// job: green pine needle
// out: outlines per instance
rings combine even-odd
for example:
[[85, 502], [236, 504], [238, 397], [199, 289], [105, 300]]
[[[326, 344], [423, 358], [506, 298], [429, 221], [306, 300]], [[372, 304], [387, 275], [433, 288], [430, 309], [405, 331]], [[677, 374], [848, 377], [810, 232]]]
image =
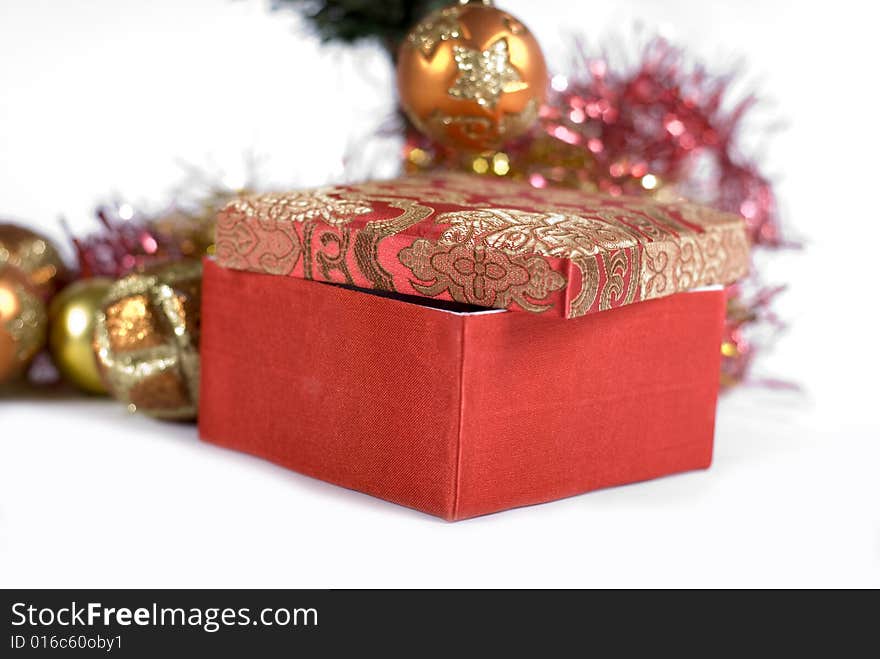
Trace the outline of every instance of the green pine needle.
[[393, 54], [398, 45], [417, 21], [431, 10], [451, 4], [449, 0], [274, 0], [272, 4], [274, 9], [287, 8], [301, 10], [313, 25], [323, 41], [351, 43], [366, 39], [378, 39]]

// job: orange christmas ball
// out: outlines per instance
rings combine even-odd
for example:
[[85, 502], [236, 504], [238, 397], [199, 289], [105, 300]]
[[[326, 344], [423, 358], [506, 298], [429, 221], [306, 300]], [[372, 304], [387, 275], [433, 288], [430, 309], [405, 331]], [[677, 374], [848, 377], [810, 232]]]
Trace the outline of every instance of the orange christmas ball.
[[0, 384], [24, 374], [33, 357], [45, 346], [47, 330], [47, 317], [46, 310], [37, 290], [31, 283], [27, 275], [18, 269], [0, 265]]
[[527, 131], [534, 123], [546, 95], [547, 69], [539, 44], [529, 30], [514, 17], [488, 3], [462, 2], [430, 14], [413, 29], [401, 45], [398, 57], [397, 74], [401, 104], [410, 119], [418, 129], [437, 142], [453, 148], [476, 151], [495, 149]]

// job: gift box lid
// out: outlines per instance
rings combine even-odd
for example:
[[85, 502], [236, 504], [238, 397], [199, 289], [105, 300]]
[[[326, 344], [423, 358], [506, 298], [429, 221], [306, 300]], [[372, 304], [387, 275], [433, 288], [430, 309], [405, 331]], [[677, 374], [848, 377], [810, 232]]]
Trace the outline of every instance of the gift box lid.
[[748, 272], [749, 248], [744, 222], [738, 217], [689, 203], [664, 203], [635, 197], [610, 197], [563, 189], [537, 189], [525, 183], [461, 174], [410, 177], [286, 193], [272, 193], [240, 198], [230, 203], [218, 216], [216, 243], [217, 264], [227, 268], [315, 280], [487, 307], [551, 314], [571, 318], [704, 286], [730, 284]]

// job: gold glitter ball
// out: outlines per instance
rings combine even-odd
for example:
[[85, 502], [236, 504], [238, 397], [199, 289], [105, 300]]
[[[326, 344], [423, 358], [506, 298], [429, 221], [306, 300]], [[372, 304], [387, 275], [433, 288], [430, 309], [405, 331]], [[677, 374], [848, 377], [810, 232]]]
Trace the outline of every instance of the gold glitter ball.
[[184, 261], [158, 267], [141, 274], [133, 274], [120, 280], [110, 289], [98, 318], [94, 339], [94, 348], [104, 380], [112, 395], [125, 404], [130, 410], [165, 419], [189, 420], [197, 417], [200, 363], [198, 351], [200, 334], [201, 264], [195, 261]]

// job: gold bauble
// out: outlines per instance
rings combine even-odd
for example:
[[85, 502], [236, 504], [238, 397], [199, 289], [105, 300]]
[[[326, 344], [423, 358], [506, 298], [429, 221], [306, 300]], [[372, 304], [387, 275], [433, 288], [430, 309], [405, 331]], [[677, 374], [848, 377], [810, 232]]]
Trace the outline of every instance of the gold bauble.
[[57, 250], [46, 237], [29, 229], [14, 224], [0, 223], [0, 267], [11, 266], [24, 272], [37, 294], [46, 302], [61, 286], [63, 281], [67, 276], [67, 270]]
[[462, 2], [427, 15], [410, 33], [400, 47], [397, 68], [399, 95], [404, 110], [416, 127], [435, 141], [454, 148], [475, 151], [494, 149], [523, 134], [534, 124], [546, 95], [547, 69], [539, 44], [529, 30], [513, 16], [494, 7], [489, 3]]
[[109, 292], [100, 311], [94, 339], [94, 347], [105, 383], [113, 396], [126, 404], [132, 412], [139, 411], [158, 418], [186, 420], [196, 418], [198, 408], [200, 303], [201, 299], [201, 262], [185, 261], [152, 269], [140, 274], [129, 275], [115, 283]]
[[83, 391], [94, 394], [106, 394], [92, 346], [97, 315], [104, 299], [113, 281], [106, 278], [91, 278], [78, 281], [64, 288], [53, 300], [49, 308], [49, 347], [56, 367], [66, 380]]
[[45, 306], [26, 274], [16, 268], [0, 266], [0, 384], [9, 381], [23, 374], [34, 357], [44, 346], [46, 341], [47, 317]]

